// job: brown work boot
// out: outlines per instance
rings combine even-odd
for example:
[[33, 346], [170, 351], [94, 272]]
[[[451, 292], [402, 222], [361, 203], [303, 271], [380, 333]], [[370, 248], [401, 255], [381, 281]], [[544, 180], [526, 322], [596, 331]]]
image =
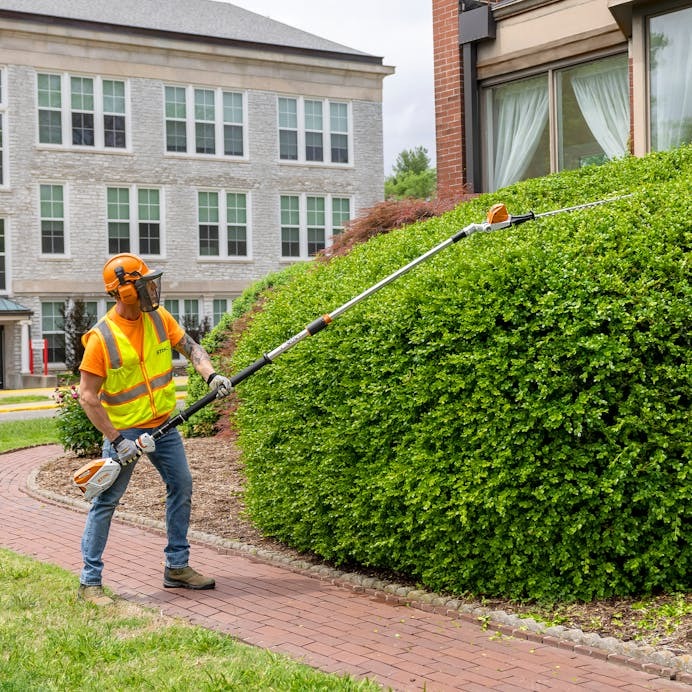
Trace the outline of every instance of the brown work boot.
[[215, 589], [215, 579], [203, 576], [190, 567], [186, 567], [176, 569], [165, 567], [163, 586], [167, 588], [186, 588], [198, 590]]
[[82, 600], [99, 606], [103, 606], [113, 604], [114, 600], [105, 594], [102, 586], [98, 585], [88, 586], [80, 584], [77, 595], [79, 600]]

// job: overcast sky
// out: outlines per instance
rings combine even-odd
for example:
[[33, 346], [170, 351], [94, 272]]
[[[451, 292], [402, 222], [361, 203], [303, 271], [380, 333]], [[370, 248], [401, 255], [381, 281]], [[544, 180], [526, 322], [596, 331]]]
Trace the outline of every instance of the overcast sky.
[[397, 156], [402, 150], [422, 146], [427, 149], [433, 166], [435, 165], [435, 142], [432, 37], [432, 10], [430, 0], [230, 0], [233, 4], [355, 49], [383, 57], [384, 64], [396, 67], [395, 74], [384, 78], [384, 161], [385, 175], [389, 175]]

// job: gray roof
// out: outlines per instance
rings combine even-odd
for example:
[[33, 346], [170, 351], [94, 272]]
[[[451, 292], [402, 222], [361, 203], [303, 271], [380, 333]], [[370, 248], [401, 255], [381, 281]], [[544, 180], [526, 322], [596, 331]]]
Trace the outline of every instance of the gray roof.
[[262, 46], [280, 47], [284, 49], [335, 54], [345, 59], [381, 63], [382, 59], [325, 39], [229, 3], [209, 0], [98, 0], [0, 0], [0, 13], [9, 11], [26, 15], [41, 15], [61, 20], [86, 22], [136, 28], [141, 30], [168, 33]]
[[0, 314], [6, 314], [10, 313], [17, 314], [25, 314], [29, 315], [33, 313], [31, 310], [7, 298], [0, 297]]

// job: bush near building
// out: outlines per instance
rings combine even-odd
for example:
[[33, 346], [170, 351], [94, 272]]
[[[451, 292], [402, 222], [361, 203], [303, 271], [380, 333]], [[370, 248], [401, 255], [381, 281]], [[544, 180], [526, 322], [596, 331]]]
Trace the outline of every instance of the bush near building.
[[305, 341], [240, 385], [238, 421], [249, 481], [248, 508], [265, 533], [339, 563], [353, 562], [405, 573], [433, 590], [544, 599], [586, 599], [689, 589], [691, 573], [690, 390], [691, 380], [690, 195], [692, 148], [530, 180], [478, 198], [445, 215], [379, 236], [328, 263], [317, 263], [271, 294], [240, 340], [232, 362], [235, 372], [282, 342], [320, 314], [330, 311], [469, 223], [480, 221], [493, 202], [505, 202], [510, 212], [543, 211], [629, 193], [631, 197], [581, 211], [557, 215], [459, 242], [343, 315], [330, 328]]

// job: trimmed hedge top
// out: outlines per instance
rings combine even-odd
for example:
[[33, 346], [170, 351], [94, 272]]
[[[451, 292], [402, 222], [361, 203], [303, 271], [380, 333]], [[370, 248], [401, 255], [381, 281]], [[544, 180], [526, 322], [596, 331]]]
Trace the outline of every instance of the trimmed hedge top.
[[249, 478], [247, 502], [252, 517], [264, 531], [292, 545], [340, 563], [353, 562], [403, 572], [438, 591], [547, 599], [585, 599], [689, 588], [692, 502], [690, 424], [692, 294], [690, 288], [690, 188], [692, 148], [530, 180], [472, 201], [443, 216], [378, 237], [326, 265], [308, 264], [273, 295], [240, 341], [234, 359], [235, 372], [278, 345], [322, 313], [329, 312], [470, 223], [482, 221], [490, 205], [501, 200], [511, 212], [543, 211], [631, 193], [627, 198], [583, 211], [561, 214], [459, 242], [344, 314], [328, 329], [302, 343], [240, 385], [239, 429]]

